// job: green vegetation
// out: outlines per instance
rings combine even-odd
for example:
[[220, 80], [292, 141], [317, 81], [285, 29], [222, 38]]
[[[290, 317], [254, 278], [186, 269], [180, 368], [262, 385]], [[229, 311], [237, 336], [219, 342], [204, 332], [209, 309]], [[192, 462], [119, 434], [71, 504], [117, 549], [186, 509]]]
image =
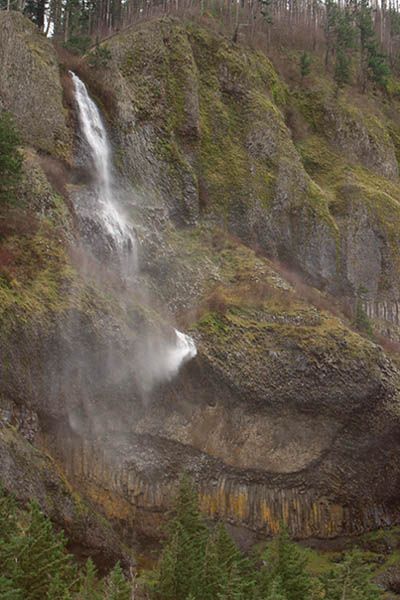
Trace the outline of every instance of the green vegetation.
[[74, 54], [80, 55], [84, 55], [88, 50], [93, 42], [89, 36], [73, 36], [63, 45], [67, 50]]
[[344, 596], [348, 600], [379, 600], [382, 596], [376, 585], [371, 582], [371, 568], [366, 564], [362, 553], [357, 549], [345, 555], [343, 559], [324, 579], [324, 584], [326, 592], [325, 597], [331, 600], [343, 600]]
[[20, 141], [14, 122], [10, 114], [6, 112], [0, 112], [0, 203], [10, 203], [15, 201], [17, 185], [21, 179], [22, 171], [22, 157], [18, 148]]
[[362, 298], [357, 299], [356, 307], [354, 325], [355, 323], [356, 328], [370, 336], [372, 336], [373, 332], [372, 325], [363, 307]]
[[308, 566], [309, 552], [291, 541], [285, 526], [281, 525], [280, 532], [261, 554], [257, 553], [250, 557], [241, 553], [222, 524], [209, 529], [201, 516], [197, 504], [197, 496], [193, 484], [188, 477], [183, 476], [173, 514], [167, 528], [167, 537], [160, 560], [154, 572], [145, 574], [141, 577], [143, 585], [154, 600], [339, 600], [345, 598], [351, 600], [378, 600], [383, 597], [379, 589], [372, 581], [372, 574], [360, 551], [352, 551], [341, 556], [335, 564], [331, 563], [330, 570], [320, 575], [312, 575]]
[[98, 68], [106, 68], [108, 65], [111, 58], [111, 54], [109, 49], [105, 46], [98, 43], [96, 43], [95, 50], [89, 54], [88, 62], [91, 67]]
[[1, 566], [0, 585], [0, 597], [4, 600], [131, 600], [131, 586], [124, 576], [118, 562], [107, 577], [100, 579], [93, 563], [89, 558], [84, 569], [79, 569], [72, 556], [66, 550], [67, 541], [62, 533], [55, 532], [51, 523], [41, 511], [38, 505], [32, 501], [27, 510], [19, 509], [14, 499], [0, 490], [0, 562]]
[[310, 74], [311, 70], [312, 58], [310, 54], [308, 52], [304, 51], [301, 56], [300, 59], [300, 68], [301, 76], [302, 80], [307, 76]]
[[368, 79], [373, 82], [382, 89], [386, 89], [390, 72], [385, 56], [380, 50], [375, 31], [372, 16], [372, 7], [367, 0], [361, 0], [357, 14], [357, 25], [359, 30], [360, 36], [361, 68], [362, 80], [362, 90], [365, 91]]

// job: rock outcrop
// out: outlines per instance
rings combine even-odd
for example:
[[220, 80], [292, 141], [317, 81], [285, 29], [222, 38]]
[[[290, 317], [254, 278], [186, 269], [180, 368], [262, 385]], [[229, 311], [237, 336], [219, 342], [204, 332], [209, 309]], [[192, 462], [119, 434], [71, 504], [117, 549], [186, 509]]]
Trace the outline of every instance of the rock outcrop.
[[[11, 258], [1, 273], [0, 300], [0, 402], [5, 428], [1, 429], [9, 467], [0, 474], [23, 499], [30, 493], [44, 498], [41, 483], [53, 467], [64, 471], [71, 485], [112, 520], [130, 543], [133, 533], [156, 537], [182, 471], [189, 470], [199, 487], [201, 507], [212, 518], [223, 518], [251, 539], [275, 533], [282, 517], [297, 538], [328, 537], [356, 533], [399, 522], [400, 375], [396, 357], [389, 357], [378, 344], [356, 332], [331, 296], [299, 283], [299, 273], [321, 289], [344, 294], [353, 305], [357, 302], [382, 331], [392, 321], [398, 324], [398, 174], [395, 124], [381, 111], [374, 121], [322, 95], [304, 91], [291, 92], [262, 53], [241, 47], [202, 27], [164, 18], [121, 33], [106, 42], [111, 54], [110, 68], [95, 74], [99, 87], [112, 88], [115, 110], [107, 116], [123, 193], [124, 209], [131, 215], [139, 242], [141, 269], [134, 294], [112, 269], [81, 244], [72, 204], [85, 196], [84, 182], [73, 176], [60, 192], [47, 180], [36, 152], [47, 151], [55, 158], [74, 135], [67, 129], [55, 56], [35, 66], [52, 85], [45, 147], [40, 114], [29, 132], [20, 101], [34, 105], [43, 77], [31, 78], [26, 97], [17, 101], [19, 85], [14, 75], [39, 58], [29, 44], [50, 45], [20, 15], [0, 15], [0, 25], [7, 33], [0, 43], [9, 52], [23, 39], [25, 57], [15, 69], [9, 59], [0, 68], [2, 106], [13, 111], [27, 146], [21, 196], [36, 216], [31, 228], [18, 235], [8, 235], [0, 242]], [[198, 356], [172, 381], [145, 389], [141, 383], [152, 355], [143, 356], [141, 339], [174, 319], [197, 340]], [[23, 487], [21, 474], [12, 487], [10, 473], [19, 466], [20, 444], [25, 463], [46, 460], [39, 451], [51, 454], [45, 466], [33, 467], [39, 474], [36, 487]], [[287, 262], [297, 273], [296, 278], [269, 258]], [[61, 525], [69, 518], [55, 514]]]
[[300, 271], [313, 284], [355, 302], [360, 295], [367, 302], [397, 302], [399, 297], [398, 282], [399, 181], [397, 156], [399, 124], [395, 112], [371, 98], [360, 98], [364, 111], [355, 108], [354, 99], [344, 93], [337, 99], [329, 81], [310, 83], [306, 90], [288, 89], [264, 54], [243, 48], [204, 28], [164, 18], [115, 36], [105, 43], [112, 56], [109, 68], [99, 75], [115, 94], [116, 110], [112, 118], [121, 170], [144, 196], [158, 207], [168, 209], [170, 218], [179, 223], [192, 223], [197, 220], [217, 222], [244, 241]]
[[53, 154], [63, 158], [68, 158], [71, 147], [71, 136], [65, 121], [66, 116], [62, 101], [62, 91], [59, 76], [59, 66], [52, 44], [44, 35], [38, 32], [35, 26], [18, 12], [2, 11], [0, 15], [0, 108], [11, 111], [16, 119], [24, 142], [46, 153]]

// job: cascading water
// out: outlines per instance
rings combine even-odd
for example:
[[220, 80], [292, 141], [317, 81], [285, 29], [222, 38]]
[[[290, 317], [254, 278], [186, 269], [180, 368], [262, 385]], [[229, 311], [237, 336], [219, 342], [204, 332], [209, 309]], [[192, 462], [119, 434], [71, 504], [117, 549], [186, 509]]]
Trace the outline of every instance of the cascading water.
[[[136, 240], [132, 229], [118, 206], [116, 199], [118, 194], [113, 175], [111, 153], [111, 147], [109, 143], [107, 133], [97, 106], [90, 97], [85, 85], [76, 74], [70, 72], [73, 80], [80, 125], [90, 151], [95, 170], [95, 193], [98, 206], [98, 217], [104, 228], [113, 241], [114, 246], [121, 263], [126, 265], [126, 259], [129, 258], [131, 274], [137, 267], [136, 254]], [[191, 337], [175, 329], [176, 342], [164, 344], [162, 352], [150, 358], [153, 365], [151, 369], [152, 377], [152, 382], [156, 383], [165, 380], [169, 380], [177, 374], [181, 366], [197, 354], [195, 343]], [[150, 388], [152, 383], [148, 381], [145, 387]]]
[[79, 118], [81, 129], [90, 149], [95, 171], [96, 198], [98, 202], [100, 211], [99, 216], [106, 231], [113, 241], [120, 258], [125, 258], [130, 254], [134, 268], [135, 259], [136, 241], [132, 230], [128, 225], [125, 218], [114, 202], [115, 186], [112, 171], [111, 150], [106, 131], [102, 121], [100, 113], [96, 105], [90, 97], [85, 85], [75, 74], [71, 72], [74, 85]]

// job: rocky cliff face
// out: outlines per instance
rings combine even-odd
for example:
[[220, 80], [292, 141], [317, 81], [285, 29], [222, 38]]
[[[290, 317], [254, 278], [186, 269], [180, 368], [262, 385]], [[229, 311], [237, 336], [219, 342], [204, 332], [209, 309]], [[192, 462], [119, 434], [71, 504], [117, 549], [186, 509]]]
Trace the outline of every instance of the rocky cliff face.
[[395, 110], [372, 99], [360, 98], [361, 111], [353, 97], [335, 98], [330, 81], [311, 80], [306, 90], [291, 90], [279, 77], [265, 55], [233, 44], [209, 30], [165, 20], [144, 25], [140, 29], [115, 36], [107, 44], [113, 58], [108, 69], [101, 75], [115, 92], [116, 110], [113, 116], [117, 142], [121, 147], [121, 168], [140, 190], [169, 208], [170, 217], [189, 223], [198, 218], [199, 208], [203, 219], [216, 221], [248, 244], [262, 248], [267, 255], [293, 265], [318, 286], [354, 299], [361, 287], [368, 302], [397, 301], [398, 186], [397, 133], [399, 126]]
[[[76, 217], [86, 184], [72, 169], [61, 195], [43, 162], [44, 150], [55, 160], [73, 145], [76, 167], [85, 167], [85, 154], [75, 133], [70, 129], [51, 45], [18, 15], [0, 13], [1, 45], [0, 95], [3, 107], [13, 110], [26, 143], [21, 199], [35, 212], [36, 228], [0, 241], [13, 260], [2, 272], [0, 325], [2, 434], [12, 466], [17, 456], [11, 437], [45, 451], [91, 504], [101, 508], [131, 543], [131, 531], [155, 537], [183, 469], [190, 472], [198, 484], [202, 508], [211, 518], [221, 517], [249, 538], [274, 533], [283, 517], [296, 537], [330, 537], [363, 531], [399, 522], [399, 458], [400, 409], [398, 360], [355, 330], [326, 294], [302, 284], [270, 258], [284, 261], [315, 286], [360, 302], [379, 328], [395, 337], [398, 320], [398, 203], [397, 124], [388, 107], [370, 99], [363, 114], [350, 108], [348, 97], [335, 102], [327, 83], [311, 82], [307, 90], [290, 90], [263, 54], [234, 44], [206, 28], [166, 19], [118, 34], [107, 42], [112, 58], [106, 70], [90, 75], [104, 91], [113, 91], [107, 118], [124, 195], [124, 207], [130, 214], [138, 236], [141, 268], [135, 293], [128, 292], [110, 264], [102, 264], [81, 245], [82, 225]], [[143, 338], [149, 327], [155, 331], [174, 319], [195, 337], [199, 355], [172, 381], [144, 391]], [[13, 49], [23, 38], [26, 49], [18, 67], [45, 73], [26, 82], [24, 101], [32, 103], [42, 89], [49, 101], [54, 121], [36, 112], [35, 131], [29, 128], [31, 116], [20, 108]], [[1, 462], [0, 477], [9, 480], [12, 468]], [[40, 133], [44, 125], [48, 128], [47, 147]]]

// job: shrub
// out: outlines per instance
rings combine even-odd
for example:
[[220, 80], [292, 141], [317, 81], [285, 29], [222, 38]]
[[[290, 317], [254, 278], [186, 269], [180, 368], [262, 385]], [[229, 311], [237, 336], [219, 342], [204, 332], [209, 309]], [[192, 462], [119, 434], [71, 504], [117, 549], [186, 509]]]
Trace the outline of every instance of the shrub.
[[92, 42], [91, 38], [88, 36], [74, 36], [69, 39], [64, 45], [66, 49], [74, 54], [81, 55], [85, 54], [88, 50]]
[[109, 49], [105, 46], [101, 46], [97, 43], [94, 51], [90, 53], [88, 60], [89, 66], [97, 68], [103, 68], [107, 67], [109, 62], [111, 58], [111, 54]]

